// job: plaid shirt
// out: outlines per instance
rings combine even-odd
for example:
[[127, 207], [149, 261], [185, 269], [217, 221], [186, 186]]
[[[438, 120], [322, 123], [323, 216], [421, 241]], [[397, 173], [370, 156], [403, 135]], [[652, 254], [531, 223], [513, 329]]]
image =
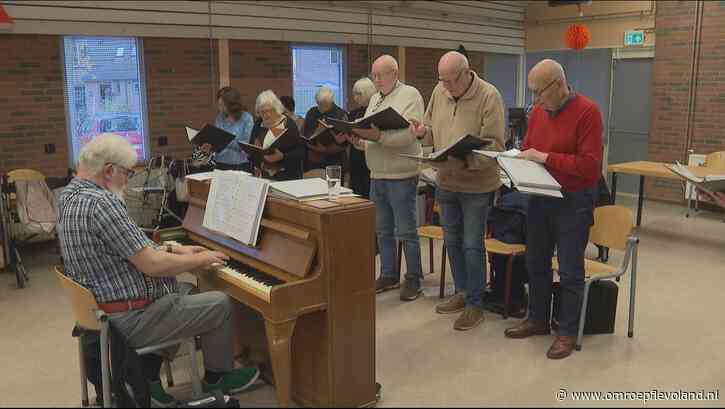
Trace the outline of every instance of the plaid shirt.
[[177, 286], [175, 278], [153, 278], [145, 275], [133, 266], [127, 259], [147, 247], [158, 248], [130, 218], [125, 205], [116, 195], [92, 182], [84, 179], [75, 178], [63, 191], [60, 197], [58, 231], [61, 249], [65, 267], [65, 274], [90, 290], [94, 295], [98, 303], [104, 303], [140, 299], [144, 298], [154, 300], [175, 291]]

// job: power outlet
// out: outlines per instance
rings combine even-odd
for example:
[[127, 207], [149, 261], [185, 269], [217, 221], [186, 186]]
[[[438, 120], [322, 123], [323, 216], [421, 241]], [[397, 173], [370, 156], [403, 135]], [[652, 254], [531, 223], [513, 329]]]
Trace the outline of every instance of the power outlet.
[[55, 144], [51, 144], [45, 144], [44, 147], [44, 152], [47, 154], [53, 154], [57, 151], [56, 150]]
[[159, 146], [167, 146], [168, 144], [168, 138], [164, 136], [162, 136], [158, 138], [158, 142]]

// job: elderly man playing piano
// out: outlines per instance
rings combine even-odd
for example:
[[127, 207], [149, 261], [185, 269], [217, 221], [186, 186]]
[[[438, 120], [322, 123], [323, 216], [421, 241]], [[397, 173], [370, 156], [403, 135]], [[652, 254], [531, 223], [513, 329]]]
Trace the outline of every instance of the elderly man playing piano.
[[[121, 195], [137, 160], [135, 151], [129, 142], [116, 135], [104, 133], [85, 145], [80, 154], [78, 173], [61, 195], [58, 229], [62, 254], [65, 265], [65, 274], [92, 292], [100, 308], [109, 315], [110, 323], [124, 335], [131, 347], [138, 348], [186, 337], [201, 336], [206, 371], [203, 384], [204, 392], [220, 390], [226, 393], [240, 392], [255, 382], [260, 372], [255, 368], [233, 368], [233, 304], [223, 292], [212, 292], [190, 295], [191, 286], [178, 283], [174, 277], [184, 272], [223, 264], [228, 257], [221, 253], [194, 246], [159, 246], [147, 238], [129, 216]], [[174, 398], [165, 392], [159, 380], [160, 356], [142, 356], [150, 388], [152, 406], [169, 407], [175, 404]]]

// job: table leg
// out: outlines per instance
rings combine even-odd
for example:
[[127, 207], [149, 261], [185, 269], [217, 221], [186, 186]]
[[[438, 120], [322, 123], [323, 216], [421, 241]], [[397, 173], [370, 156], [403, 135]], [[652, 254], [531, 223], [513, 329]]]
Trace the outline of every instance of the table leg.
[[638, 200], [637, 218], [636, 222], [636, 226], [639, 227], [641, 224], [642, 211], [643, 203], [644, 185], [645, 181], [645, 177], [644, 175], [640, 175], [639, 191]]
[[617, 186], [617, 172], [612, 172], [612, 184], [611, 188], [612, 204], [616, 204]]

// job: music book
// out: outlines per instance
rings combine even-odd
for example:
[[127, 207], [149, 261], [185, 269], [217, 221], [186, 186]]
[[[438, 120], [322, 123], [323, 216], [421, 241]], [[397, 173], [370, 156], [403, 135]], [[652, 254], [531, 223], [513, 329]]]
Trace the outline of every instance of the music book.
[[524, 159], [519, 159], [513, 156], [521, 153], [516, 150], [512, 150], [503, 152], [485, 151], [480, 151], [474, 150], [474, 152], [496, 160], [502, 170], [508, 177], [513, 187], [523, 193], [562, 198], [561, 186], [549, 172], [543, 164]]
[[370, 129], [373, 124], [380, 130], [391, 130], [404, 129], [409, 127], [410, 123], [391, 107], [388, 108], [352, 122], [333, 118], [327, 118], [326, 122], [334, 127], [337, 132], [348, 133], [352, 132], [352, 129]]
[[465, 156], [470, 153], [479, 148], [491, 145], [494, 141], [491, 139], [484, 139], [468, 134], [462, 136], [442, 150], [428, 154], [417, 155], [413, 154], [399, 154], [401, 156], [422, 161], [429, 161], [438, 162], [445, 161], [449, 155], [462, 160], [465, 159]]
[[322, 145], [326, 146], [331, 144], [335, 141], [334, 137], [335, 137], [334, 127], [332, 125], [328, 124], [322, 120], [318, 120], [318, 126], [314, 133], [308, 137], [302, 136], [306, 141], [311, 142], [316, 142]]
[[[304, 201], [326, 199], [328, 196], [328, 185], [327, 181], [321, 178], [309, 178], [303, 179], [275, 182], [270, 183], [269, 195], [275, 197], [299, 201]], [[356, 196], [351, 189], [344, 187], [340, 187], [340, 197], [347, 196]]]
[[257, 241], [264, 208], [270, 183], [265, 180], [247, 175], [241, 172], [216, 170], [212, 179], [203, 220], [203, 227], [215, 232], [228, 236], [248, 246], [255, 246]]
[[[185, 179], [189, 180], [202, 181], [212, 180], [214, 176], [215, 171], [212, 171], [208, 172], [203, 172], [185, 175]], [[241, 171], [234, 171], [241, 173], [245, 175], [251, 175], [247, 172]]]
[[688, 167], [683, 165], [676, 161], [674, 165], [665, 165], [665, 167], [683, 179], [688, 181], [705, 190], [712, 192], [725, 192], [725, 175], [708, 175], [701, 177], [696, 176]]
[[265, 136], [265, 143], [261, 147], [257, 145], [238, 141], [241, 149], [251, 158], [253, 162], [259, 163], [263, 160], [263, 156], [271, 154], [276, 149], [282, 151], [291, 149], [296, 144], [300, 142], [292, 136], [293, 134], [287, 131], [288, 129], [277, 130], [276, 128], [272, 128], [268, 132], [273, 132], [274, 138], [268, 143]]
[[236, 138], [235, 135], [207, 123], [200, 131], [189, 127], [185, 127], [188, 139], [190, 143], [199, 146], [209, 143], [212, 147], [212, 151], [217, 153], [223, 150], [230, 142]]

